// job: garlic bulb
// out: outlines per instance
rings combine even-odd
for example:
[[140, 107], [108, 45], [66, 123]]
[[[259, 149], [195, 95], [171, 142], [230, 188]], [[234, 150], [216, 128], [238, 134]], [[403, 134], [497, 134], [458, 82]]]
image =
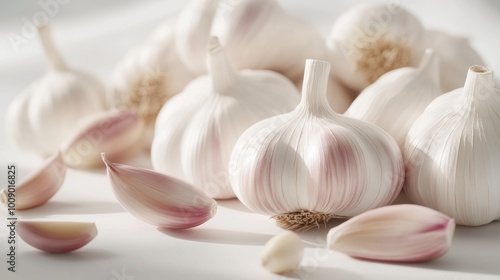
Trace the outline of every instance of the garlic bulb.
[[200, 77], [190, 83], [183, 92], [168, 101], [162, 109], [157, 120], [151, 154], [154, 169], [187, 181], [204, 191], [209, 196], [215, 198], [233, 198], [234, 194], [228, 181], [227, 171], [229, 158], [234, 144], [240, 135], [249, 127], [258, 121], [281, 113], [290, 111], [299, 102], [299, 93], [291, 82], [280, 74], [265, 70], [248, 70], [235, 73], [230, 66], [216, 37], [212, 37], [210, 44], [209, 59], [210, 75]]
[[403, 160], [396, 142], [383, 130], [366, 122], [342, 116], [336, 113], [327, 105], [326, 94], [330, 65], [325, 61], [307, 60], [301, 104], [292, 112], [263, 120], [249, 128], [239, 139], [234, 147], [230, 163], [230, 181], [236, 195], [249, 209], [259, 213], [271, 215], [276, 219], [279, 226], [291, 229], [307, 229], [324, 222], [333, 217], [351, 217], [370, 209], [386, 205], [392, 202], [400, 192], [404, 176]]
[[96, 237], [98, 232], [95, 223], [77, 222], [57, 222], [35, 221], [18, 221], [16, 228], [18, 234], [25, 242], [40, 250], [51, 253], [67, 253], [78, 249], [86, 245]]
[[424, 30], [419, 20], [412, 14], [398, 4], [389, 2], [387, 3], [364, 3], [356, 6], [341, 15], [336, 21], [328, 38], [327, 43], [331, 53], [330, 60], [334, 69], [338, 69], [334, 74], [349, 88], [360, 91], [375, 81], [382, 75], [391, 70], [403, 67], [416, 65], [424, 50], [423, 41]]
[[62, 155], [58, 152], [57, 154], [47, 159], [46, 163], [36, 172], [14, 186], [12, 185], [0, 191], [0, 203], [10, 208], [10, 203], [17, 210], [22, 210], [36, 207], [45, 203], [55, 195], [61, 187], [64, 181], [67, 169], [63, 161]]
[[191, 185], [179, 180], [151, 170], [114, 163], [107, 160], [103, 152], [102, 158], [107, 167], [107, 171], [115, 196], [125, 209], [135, 216], [153, 225], [166, 228], [175, 229], [184, 229], [197, 226], [209, 220], [215, 215], [217, 208], [217, 203], [213, 200]]
[[283, 233], [273, 237], [265, 244], [261, 261], [263, 266], [268, 270], [274, 273], [282, 274], [290, 272], [298, 267], [302, 259], [304, 247], [300, 238], [296, 233], [289, 231], [282, 232]]
[[425, 109], [430, 102], [441, 94], [439, 75], [439, 61], [435, 53], [428, 48], [418, 68], [410, 67], [406, 67], [393, 70], [381, 76], [376, 82], [364, 89], [348, 109], [345, 115], [372, 123], [380, 127], [390, 134], [398, 143], [402, 151], [406, 139], [407, 133], [413, 123]]
[[295, 82], [302, 79], [304, 68], [303, 61], [308, 58], [327, 59], [328, 53], [325, 42], [319, 31], [307, 23], [285, 13], [275, 0], [243, 0], [227, 3], [223, 0], [193, 0], [184, 9], [178, 17], [176, 36], [177, 49], [184, 63], [194, 72], [198, 74], [206, 73], [205, 58], [206, 54], [205, 49], [210, 35], [219, 37], [226, 50], [229, 59], [235, 69], [266, 69], [278, 72]]
[[480, 66], [472, 66], [469, 70], [464, 87], [445, 94], [435, 99], [415, 122], [408, 134], [404, 152], [407, 175], [405, 190], [408, 197], [415, 202], [433, 208], [454, 218], [458, 224], [473, 226], [483, 225], [500, 218], [500, 176], [498, 171], [500, 167], [500, 95], [494, 91], [493, 70]]
[[116, 67], [113, 74], [113, 85], [109, 99], [110, 106], [122, 110], [128, 110], [135, 109], [139, 115], [145, 122], [147, 130], [145, 136], [149, 146], [153, 136], [154, 124], [158, 113], [162, 106], [169, 98], [181, 91], [188, 82], [194, 78], [194, 75], [190, 73], [180, 60], [175, 48], [174, 27], [174, 21], [170, 20], [158, 27], [144, 43], [130, 51]]
[[105, 93], [104, 86], [95, 78], [86, 73], [68, 68], [55, 48], [50, 37], [50, 31], [48, 26], [40, 26], [38, 30], [45, 52], [49, 59], [50, 69], [43, 77], [32, 84], [11, 103], [6, 114], [6, 126], [9, 138], [21, 148], [44, 157], [54, 154], [58, 150], [59, 146], [74, 130], [75, 126], [81, 118], [105, 110]]
[[446, 253], [450, 247], [455, 228], [454, 220], [439, 212], [426, 207], [410, 204], [401, 204], [382, 207], [368, 211], [357, 216], [330, 230], [327, 237], [328, 248], [335, 251], [341, 252], [356, 258], [380, 261], [403, 262], [417, 262], [428, 261], [439, 257]]
[[479, 55], [470, 44], [469, 40], [466, 38], [454, 36], [443, 32], [432, 30], [425, 32], [425, 41], [427, 46], [435, 50], [440, 59], [441, 77], [441, 83], [442, 91], [447, 92], [462, 87], [467, 74], [467, 69], [472, 65], [484, 65], [485, 63]]

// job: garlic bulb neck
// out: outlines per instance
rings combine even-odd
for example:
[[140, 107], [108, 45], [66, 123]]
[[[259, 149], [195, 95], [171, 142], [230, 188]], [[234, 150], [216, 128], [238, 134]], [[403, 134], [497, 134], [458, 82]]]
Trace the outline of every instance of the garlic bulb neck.
[[38, 33], [45, 53], [48, 59], [50, 68], [54, 70], [66, 70], [67, 67], [63, 59], [60, 55], [59, 52], [55, 46], [52, 39], [49, 25], [42, 25], [38, 27]]
[[434, 50], [430, 49], [426, 49], [418, 68], [421, 73], [426, 74], [426, 76], [432, 80], [437, 84], [440, 84], [440, 69], [439, 64], [440, 62], [437, 55]]
[[479, 106], [483, 104], [487, 103], [486, 100], [493, 96], [494, 92], [494, 75], [492, 70], [487, 68], [483, 66], [478, 66], [476, 65], [469, 68], [463, 91], [464, 95], [465, 103], [471, 106]]
[[300, 105], [298, 106], [299, 110], [304, 110], [310, 114], [319, 116], [325, 114], [335, 116], [336, 114], [329, 105], [327, 97], [327, 87], [329, 79], [330, 64], [328, 62], [310, 59], [309, 58], [306, 62], [303, 87], [302, 90], [302, 97]]
[[211, 37], [209, 43], [209, 49], [208, 64], [209, 72], [212, 78], [213, 84], [215, 90], [214, 93], [220, 94], [226, 92], [229, 88], [235, 84], [237, 78], [236, 74], [232, 68], [221, 46], [217, 37]]

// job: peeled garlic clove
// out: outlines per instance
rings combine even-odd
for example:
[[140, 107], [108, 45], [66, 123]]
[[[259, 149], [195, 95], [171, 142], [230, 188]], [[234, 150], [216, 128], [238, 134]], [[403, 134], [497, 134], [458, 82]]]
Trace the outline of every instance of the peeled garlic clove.
[[396, 198], [402, 187], [404, 176], [404, 168], [401, 153], [394, 139], [381, 129], [369, 123], [343, 116], [334, 112], [327, 103], [326, 90], [329, 77], [329, 64], [323, 61], [307, 60], [305, 77], [301, 103], [291, 112], [266, 119], [255, 124], [244, 132], [234, 146], [230, 162], [229, 175], [231, 184], [236, 195], [248, 208], [256, 212], [273, 216], [279, 226], [289, 229], [306, 229], [318, 226], [334, 216], [351, 217], [373, 208], [389, 204]]
[[131, 157], [143, 149], [144, 145], [143, 132], [144, 134], [144, 122], [138, 115], [136, 111], [125, 111], [123, 112], [110, 112], [98, 116], [87, 124], [83, 125], [82, 129], [62, 146], [61, 151], [65, 163], [68, 167], [75, 168], [90, 168], [102, 166], [101, 152], [106, 152], [111, 160], [120, 161]]
[[261, 260], [263, 267], [274, 273], [282, 274], [290, 272], [297, 268], [302, 260], [304, 248], [300, 237], [296, 234], [290, 231], [285, 231], [283, 233], [273, 237], [265, 244]]
[[41, 78], [33, 83], [25, 90], [10, 104], [6, 114], [6, 125], [7, 133], [11, 140], [22, 149], [44, 157], [54, 154], [66, 138], [74, 132], [76, 124], [85, 116], [105, 111], [105, 88], [98, 79], [84, 72], [72, 69], [67, 66], [55, 48], [50, 37], [50, 31], [49, 26], [40, 26], [38, 32], [50, 65], [49, 71]]
[[427, 46], [435, 50], [440, 59], [441, 77], [441, 87], [443, 92], [447, 92], [462, 87], [467, 74], [467, 69], [472, 65], [485, 65], [485, 63], [477, 52], [471, 45], [467, 38], [460, 37], [434, 30], [425, 31], [425, 41]]
[[426, 207], [410, 204], [401, 204], [382, 207], [368, 211], [353, 218], [330, 230], [327, 237], [328, 249], [344, 253], [352, 257], [371, 260], [397, 262], [420, 262], [435, 259], [446, 253], [451, 245], [455, 227], [454, 220], [439, 212]]
[[67, 253], [78, 249], [86, 245], [96, 237], [98, 232], [95, 223], [77, 222], [56, 222], [34, 221], [18, 221], [16, 224], [16, 230], [20, 237], [27, 243], [40, 250], [51, 253]]
[[374, 83], [363, 90], [344, 115], [366, 121], [374, 124], [388, 132], [398, 143], [401, 150], [403, 150], [407, 134], [414, 121], [419, 117], [431, 101], [441, 94], [440, 83], [439, 59], [432, 49], [427, 49], [419, 67], [406, 67], [393, 70], [383, 75]]
[[202, 190], [210, 197], [220, 199], [233, 198], [234, 194], [228, 179], [228, 164], [232, 149], [237, 139], [248, 127], [261, 120], [281, 113], [290, 111], [298, 103], [300, 96], [293, 84], [283, 76], [277, 73], [265, 70], [247, 70], [236, 72], [232, 69], [217, 38], [212, 36], [209, 52], [209, 59], [210, 75], [201, 76], [194, 80], [179, 94], [167, 102], [161, 110], [155, 126], [155, 135], [151, 151], [151, 156], [154, 169], [192, 184]]
[[107, 160], [103, 152], [102, 158], [107, 167], [108, 176], [114, 191], [115, 196], [125, 209], [135, 216], [151, 224], [161, 227], [175, 229], [184, 229], [197, 226], [209, 220], [215, 215], [217, 207], [217, 203], [212, 199], [208, 197], [191, 185], [177, 179], [156, 172], [151, 170], [113, 163]]
[[494, 89], [493, 71], [483, 66], [471, 66], [464, 87], [444, 94], [434, 100], [412, 126], [407, 137], [404, 154], [407, 173], [405, 188], [406, 194], [413, 202], [433, 208], [454, 218], [457, 224], [472, 226], [484, 225], [500, 217], [500, 175], [498, 171], [500, 166], [500, 93]]
[[407, 66], [416, 66], [424, 50], [423, 38], [424, 30], [419, 20], [412, 14], [397, 3], [387, 3], [365, 3], [355, 6], [338, 17], [327, 40], [327, 43], [331, 53], [330, 59], [333, 69], [340, 69], [333, 73], [349, 88], [359, 92], [372, 83], [385, 73], [391, 70]]
[[66, 171], [66, 167], [63, 161], [61, 154], [57, 152], [57, 154], [48, 159], [44, 165], [35, 173], [15, 186], [15, 191], [11, 188], [5, 188], [0, 191], [0, 202], [5, 205], [8, 206], [10, 198], [15, 197], [15, 210], [23, 210], [39, 206], [45, 203], [56, 194], [64, 182]]

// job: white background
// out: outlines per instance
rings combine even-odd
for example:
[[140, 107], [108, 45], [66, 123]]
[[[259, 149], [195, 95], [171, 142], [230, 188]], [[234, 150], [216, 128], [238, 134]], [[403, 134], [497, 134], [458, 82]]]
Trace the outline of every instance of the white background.
[[[259, 262], [263, 244], [272, 236], [282, 231], [267, 217], [251, 213], [236, 200], [220, 202], [217, 216], [203, 225], [187, 231], [165, 231], [144, 223], [125, 212], [115, 200], [103, 171], [86, 172], [70, 170], [61, 191], [42, 207], [18, 213], [18, 217], [26, 219], [93, 221], [97, 223], [99, 234], [93, 242], [75, 253], [59, 255], [44, 254], [21, 241], [17, 252], [18, 272], [10, 274], [4, 261], [7, 248], [5, 225], [0, 228], [0, 279], [114, 279], [118, 280], [177, 279], [351, 279], [437, 279], [448, 280], [471, 279], [500, 279], [500, 222], [474, 228], [458, 227], [449, 253], [436, 261], [419, 264], [390, 264], [359, 261], [323, 249], [328, 229], [312, 230], [301, 235], [307, 247], [303, 265], [296, 274], [284, 277], [271, 274], [261, 268]], [[53, 37], [69, 65], [88, 70], [98, 76], [108, 85], [112, 69], [129, 48], [141, 42], [155, 26], [177, 13], [186, 1], [100, 1], [68, 0], [51, 19], [53, 26]], [[3, 116], [10, 101], [31, 82], [45, 73], [46, 64], [37, 37], [31, 38], [16, 51], [6, 37], [10, 32], [20, 35], [24, 17], [30, 20], [36, 12], [42, 11], [37, 1], [2, 1], [0, 3], [0, 111], [3, 117], [0, 123], [1, 169], [2, 178], [6, 178], [7, 163], [17, 163], [20, 178], [25, 177], [41, 164], [41, 160], [19, 150], [7, 139]], [[500, 69], [499, 41], [500, 29], [500, 1], [421, 1], [402, 1], [403, 5], [416, 14], [426, 27], [444, 30], [454, 34], [467, 36], [493, 70]], [[295, 15], [312, 22], [326, 35], [338, 14], [359, 1], [280, 0], [286, 10]], [[139, 166], [150, 166], [148, 154], [130, 163]], [[7, 183], [0, 178], [0, 187]]]

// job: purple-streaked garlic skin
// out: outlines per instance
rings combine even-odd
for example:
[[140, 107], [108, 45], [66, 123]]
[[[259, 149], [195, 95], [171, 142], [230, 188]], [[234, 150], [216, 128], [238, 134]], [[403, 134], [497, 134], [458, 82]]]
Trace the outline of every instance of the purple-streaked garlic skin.
[[[63, 161], [61, 154], [57, 153], [48, 159], [44, 165], [36, 172], [29, 177], [17, 184], [15, 188], [15, 206], [16, 210], [23, 210], [33, 208], [42, 205], [52, 198], [58, 191], [64, 182], [66, 171], [66, 167]], [[7, 205], [8, 203], [8, 198], [9, 194], [7, 189], [2, 189], [0, 192], [0, 203]]]
[[67, 253], [78, 249], [86, 245], [97, 236], [97, 229], [94, 223], [72, 222], [48, 222], [26, 221], [18, 221], [16, 224], [16, 230], [21, 239], [30, 245], [40, 250], [50, 253]]
[[193, 186], [180, 180], [151, 170], [113, 163], [107, 160], [103, 154], [103, 160], [107, 166], [108, 176], [111, 182], [115, 196], [124, 208], [135, 216], [146, 222], [159, 227], [173, 229], [185, 229], [194, 227], [203, 224], [215, 215], [217, 207], [216, 201], [210, 198]]
[[455, 223], [453, 219], [435, 210], [422, 206], [410, 204], [401, 204], [382, 207], [365, 212], [330, 230], [327, 239], [329, 249], [346, 254], [355, 258], [378, 261], [397, 262], [423, 262], [435, 259], [445, 254], [450, 247], [455, 227]]

